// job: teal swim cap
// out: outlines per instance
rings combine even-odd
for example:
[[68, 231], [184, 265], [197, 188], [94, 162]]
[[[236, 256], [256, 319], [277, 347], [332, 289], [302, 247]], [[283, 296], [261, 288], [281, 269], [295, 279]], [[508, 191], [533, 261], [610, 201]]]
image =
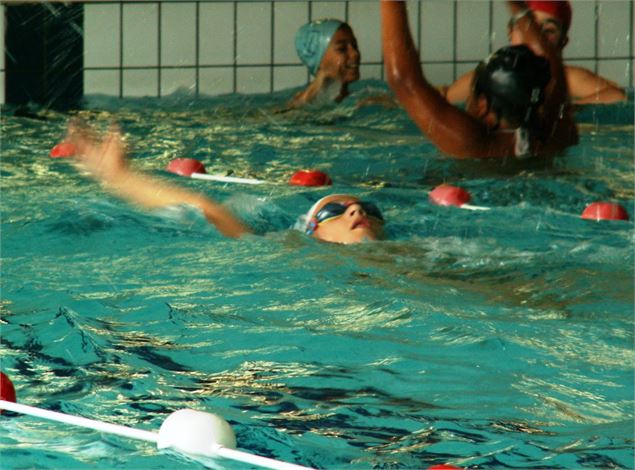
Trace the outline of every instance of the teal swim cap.
[[319, 67], [325, 52], [328, 47], [332, 37], [339, 28], [345, 23], [335, 19], [322, 19], [315, 20], [302, 26], [295, 35], [295, 45], [297, 53], [302, 62], [307, 66], [312, 75], [315, 75]]

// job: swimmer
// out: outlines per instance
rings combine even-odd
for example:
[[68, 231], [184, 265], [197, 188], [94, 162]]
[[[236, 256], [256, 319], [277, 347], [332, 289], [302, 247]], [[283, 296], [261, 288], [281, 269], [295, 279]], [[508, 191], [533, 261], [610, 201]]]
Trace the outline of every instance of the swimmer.
[[[530, 0], [525, 2], [525, 7], [520, 9], [510, 20], [508, 26], [508, 35], [512, 45], [520, 44], [522, 40], [520, 36], [517, 23], [518, 15], [532, 15], [547, 41], [553, 45], [559, 55], [562, 55], [563, 50], [569, 41], [568, 32], [570, 27], [572, 14], [570, 2], [558, 0], [547, 1], [539, 0]], [[626, 99], [626, 92], [615, 83], [582, 67], [565, 65], [564, 68], [569, 94], [574, 104], [605, 104], [618, 102]], [[442, 88], [442, 92], [450, 102], [455, 103], [463, 102], [469, 97], [470, 87], [474, 72], [470, 71], [459, 78], [449, 86]]]
[[288, 106], [295, 108], [311, 103], [340, 102], [349, 94], [348, 86], [359, 79], [360, 52], [352, 29], [348, 24], [336, 19], [323, 19], [313, 21], [302, 26], [298, 31], [295, 38], [296, 51], [301, 60], [315, 78], [306, 88], [295, 95]]
[[[225, 207], [206, 196], [168, 183], [160, 179], [133, 169], [129, 166], [121, 133], [118, 129], [113, 128], [104, 136], [98, 135], [92, 128], [78, 122], [70, 122], [67, 141], [76, 146], [75, 159], [91, 176], [102, 184], [104, 188], [121, 198], [145, 208], [151, 209], [179, 205], [190, 205], [200, 209], [208, 222], [212, 224], [225, 236], [235, 239], [252, 231]], [[351, 244], [382, 239], [384, 220], [379, 210], [373, 203], [361, 200], [354, 196], [342, 194], [335, 194], [323, 198], [314, 204], [301, 220], [301, 229], [308, 235], [321, 241], [345, 244]]]
[[[577, 129], [571, 115], [561, 58], [543, 38], [531, 15], [519, 17], [518, 26], [523, 44], [501, 48], [479, 65], [473, 79], [465, 111], [450, 104], [440, 92], [426, 80], [420, 65], [419, 58], [410, 33], [405, 2], [383, 0], [381, 4], [383, 47], [387, 81], [410, 116], [424, 134], [444, 153], [459, 158], [498, 158], [515, 157], [520, 159], [535, 156], [552, 156], [577, 143]], [[513, 14], [524, 6], [524, 2], [507, 2]]]

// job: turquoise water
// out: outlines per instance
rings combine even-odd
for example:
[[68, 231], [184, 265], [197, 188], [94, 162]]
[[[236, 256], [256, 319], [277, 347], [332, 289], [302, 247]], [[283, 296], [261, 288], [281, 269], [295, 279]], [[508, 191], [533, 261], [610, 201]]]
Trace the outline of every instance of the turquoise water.
[[[600, 200], [620, 201], [633, 219], [633, 104], [591, 107], [579, 111], [581, 143], [562, 158], [521, 167], [515, 162], [461, 162], [439, 155], [400, 109], [356, 108], [352, 100], [329, 110], [274, 112], [291, 94], [285, 91], [271, 96], [229, 96], [194, 101], [181, 94], [159, 101], [93, 99], [82, 116], [103, 126], [116, 119], [126, 132], [136, 166], [225, 202], [259, 232], [238, 241], [224, 239], [196, 213], [183, 208], [148, 214], [110, 196], [62, 162], [48, 158], [49, 149], [63, 137], [67, 115], [35, 110], [27, 116], [5, 108], [2, 119], [2, 239], [1, 366], [14, 382], [21, 403], [154, 431], [170, 412], [187, 407], [218, 413], [230, 421], [242, 450], [318, 468], [423, 468], [441, 462], [474, 468], [633, 468], [633, 316], [633, 221], [591, 222], [578, 218], [587, 203]], [[230, 461], [197, 461], [138, 442], [24, 416], [0, 417], [0, 449], [3, 468], [245, 468]], [[332, 191], [349, 192], [377, 202], [388, 221], [388, 240], [354, 246], [324, 245], [292, 229], [297, 217], [320, 197]], [[230, 185], [184, 179], [162, 172], [171, 159], [184, 156], [202, 159], [209, 172], [261, 178], [277, 183], [259, 187]], [[427, 192], [443, 181], [469, 189], [474, 204], [491, 207], [486, 213], [438, 207], [428, 201]], [[296, 188], [285, 184], [294, 170], [319, 167], [335, 180], [332, 189]], [[353, 97], [384, 91], [379, 83], [363, 82]]]

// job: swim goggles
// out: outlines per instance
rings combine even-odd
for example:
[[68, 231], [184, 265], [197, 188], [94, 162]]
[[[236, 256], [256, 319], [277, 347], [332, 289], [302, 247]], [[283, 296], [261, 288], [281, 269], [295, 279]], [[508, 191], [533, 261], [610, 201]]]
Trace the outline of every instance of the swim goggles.
[[373, 202], [352, 200], [351, 201], [339, 202], [331, 202], [324, 205], [311, 219], [307, 224], [306, 233], [309, 235], [313, 234], [319, 224], [323, 223], [341, 216], [349, 206], [357, 204], [361, 207], [368, 216], [378, 220], [383, 223], [384, 219], [378, 207]]

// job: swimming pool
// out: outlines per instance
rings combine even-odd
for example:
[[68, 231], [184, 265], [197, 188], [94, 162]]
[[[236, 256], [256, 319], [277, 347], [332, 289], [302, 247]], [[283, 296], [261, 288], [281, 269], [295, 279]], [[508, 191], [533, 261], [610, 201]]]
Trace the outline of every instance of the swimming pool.
[[[400, 110], [373, 106], [357, 109], [352, 102], [335, 108], [284, 113], [273, 112], [291, 93], [256, 96], [232, 95], [196, 101], [181, 93], [158, 101], [93, 99], [83, 117], [104, 124], [115, 118], [127, 133], [135, 165], [158, 174], [175, 157], [200, 158], [210, 172], [229, 172], [279, 183], [259, 186], [224, 185], [166, 175], [171, 181], [202, 191], [228, 204], [260, 234], [237, 241], [223, 238], [196, 213], [181, 209], [146, 214], [108, 195], [60, 161], [48, 158], [49, 149], [63, 136], [67, 115], [39, 110], [26, 117], [6, 109], [2, 118], [2, 369], [13, 379], [21, 403], [155, 431], [169, 412], [186, 407], [223, 415], [234, 427], [240, 448], [260, 455], [320, 468], [422, 468], [441, 462], [480, 468], [633, 468], [633, 221], [592, 222], [578, 218], [586, 204], [600, 199], [621, 202], [633, 218], [633, 104], [585, 108], [580, 115], [581, 144], [556, 162], [520, 169], [512, 162], [462, 162], [440, 156]], [[0, 418], [0, 453], [7, 468], [193, 468], [212, 464], [157, 450], [150, 445], [26, 417]], [[349, 192], [377, 202], [388, 222], [386, 241], [351, 246], [325, 245], [289, 228], [314, 201], [331, 191]], [[492, 208], [484, 213], [434, 206], [428, 201], [427, 192], [443, 181], [469, 189], [474, 203]], [[285, 184], [294, 170], [317, 166], [333, 178], [333, 188], [297, 188]], [[378, 82], [361, 82], [357, 96], [385, 90]], [[242, 468], [231, 461], [218, 461], [224, 468]]]

